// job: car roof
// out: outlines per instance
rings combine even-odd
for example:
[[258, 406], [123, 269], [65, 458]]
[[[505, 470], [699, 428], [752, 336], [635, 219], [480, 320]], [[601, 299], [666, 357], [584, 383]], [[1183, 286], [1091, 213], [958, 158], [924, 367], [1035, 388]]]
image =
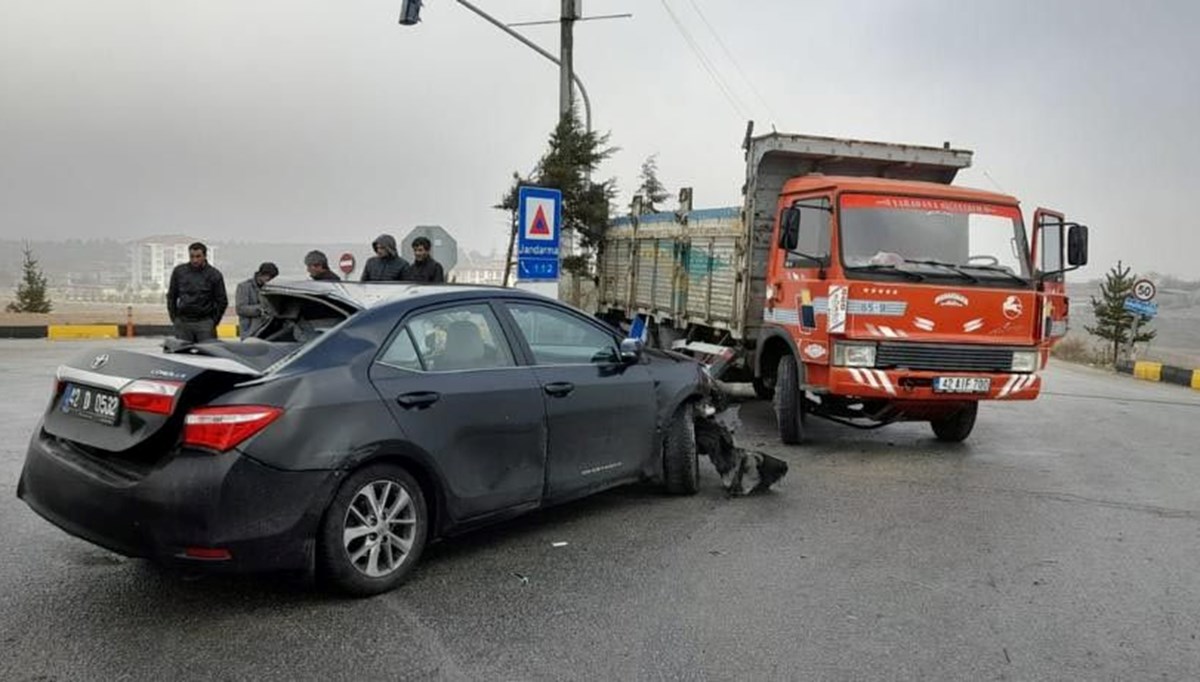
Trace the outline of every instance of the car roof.
[[507, 287], [447, 283], [371, 282], [326, 281], [308, 280], [285, 280], [275, 279], [263, 286], [263, 294], [289, 294], [331, 298], [351, 305], [361, 310], [370, 309], [397, 301], [439, 297], [455, 294], [473, 294], [487, 296], [512, 296], [539, 299], [546, 298], [526, 291]]

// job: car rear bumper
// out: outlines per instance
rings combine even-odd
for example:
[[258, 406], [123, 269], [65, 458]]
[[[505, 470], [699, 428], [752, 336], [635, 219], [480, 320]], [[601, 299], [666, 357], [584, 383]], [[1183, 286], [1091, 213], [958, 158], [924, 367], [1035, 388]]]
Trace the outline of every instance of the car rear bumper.
[[[224, 570], [243, 571], [306, 570], [310, 567], [320, 515], [335, 485], [333, 471], [292, 472], [273, 469], [235, 451], [218, 455], [182, 450], [148, 471], [140, 472], [115, 464], [46, 435], [39, 427], [30, 444], [16, 494], [41, 516], [71, 534], [124, 555]], [[228, 550], [229, 558], [206, 559], [188, 555], [187, 549]]]

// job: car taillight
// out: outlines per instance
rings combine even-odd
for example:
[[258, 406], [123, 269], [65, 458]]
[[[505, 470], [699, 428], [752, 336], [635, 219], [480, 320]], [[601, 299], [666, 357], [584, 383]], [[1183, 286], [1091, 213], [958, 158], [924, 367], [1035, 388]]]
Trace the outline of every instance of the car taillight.
[[120, 391], [122, 403], [127, 410], [164, 415], [170, 415], [174, 411], [177, 395], [184, 385], [184, 382], [151, 380], [135, 380]]
[[256, 405], [232, 405], [226, 406], [196, 408], [189, 412], [185, 419], [183, 438], [184, 445], [202, 447], [221, 452], [226, 452], [259, 432], [280, 416], [284, 410], [276, 407]]

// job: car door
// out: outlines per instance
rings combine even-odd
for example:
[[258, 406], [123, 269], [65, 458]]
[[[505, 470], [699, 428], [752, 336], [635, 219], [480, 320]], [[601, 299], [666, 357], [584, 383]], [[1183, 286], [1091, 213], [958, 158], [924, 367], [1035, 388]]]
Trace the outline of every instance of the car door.
[[546, 437], [544, 395], [532, 368], [519, 365], [494, 309], [485, 301], [423, 309], [405, 318], [373, 365], [369, 377], [394, 416], [400, 438], [426, 453], [439, 469], [446, 484], [451, 515], [458, 521], [518, 506], [534, 506], [541, 501], [545, 478]]
[[547, 498], [560, 499], [582, 495], [591, 490], [642, 477], [649, 459], [658, 453], [656, 430], [656, 399], [652, 377], [647, 367], [639, 364], [625, 364], [620, 361], [618, 339], [604, 327], [567, 308], [549, 303], [510, 300], [504, 304], [521, 336], [525, 350], [544, 395], [548, 429]]

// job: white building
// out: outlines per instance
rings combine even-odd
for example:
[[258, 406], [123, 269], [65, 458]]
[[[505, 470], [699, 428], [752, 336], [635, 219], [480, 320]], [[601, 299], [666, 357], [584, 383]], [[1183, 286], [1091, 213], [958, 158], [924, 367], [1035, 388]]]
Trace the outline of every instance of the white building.
[[493, 254], [486, 256], [464, 252], [459, 250], [458, 262], [453, 270], [447, 274], [447, 278], [459, 283], [482, 285], [502, 285], [505, 271], [504, 257]]
[[[179, 264], [188, 262], [189, 258], [188, 245], [200, 240], [181, 235], [163, 235], [145, 238], [131, 245], [131, 287], [134, 292], [148, 290], [165, 291], [168, 287], [172, 271]], [[215, 265], [215, 249], [210, 244], [207, 256], [208, 262]]]

